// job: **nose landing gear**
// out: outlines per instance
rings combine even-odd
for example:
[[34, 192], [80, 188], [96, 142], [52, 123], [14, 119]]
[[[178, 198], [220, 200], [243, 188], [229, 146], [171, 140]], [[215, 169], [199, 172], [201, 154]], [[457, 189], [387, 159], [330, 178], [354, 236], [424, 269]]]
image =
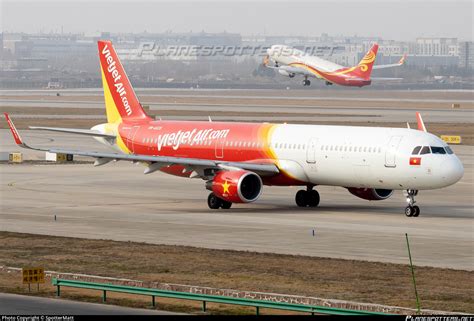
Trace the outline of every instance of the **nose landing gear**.
[[316, 207], [319, 205], [320, 199], [319, 193], [315, 190], [312, 190], [313, 186], [309, 186], [308, 185], [307, 190], [300, 190], [296, 193], [295, 200], [298, 207]]
[[410, 189], [406, 191], [407, 195], [407, 199], [408, 205], [405, 209], [405, 215], [408, 217], [418, 217], [420, 213], [420, 209], [418, 206], [414, 205], [416, 202], [414, 197], [418, 194], [418, 190], [410, 190]]

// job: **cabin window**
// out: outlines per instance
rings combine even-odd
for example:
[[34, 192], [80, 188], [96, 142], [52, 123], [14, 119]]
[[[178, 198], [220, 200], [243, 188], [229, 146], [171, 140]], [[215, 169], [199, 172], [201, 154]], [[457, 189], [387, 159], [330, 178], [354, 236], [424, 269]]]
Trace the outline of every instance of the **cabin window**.
[[430, 154], [431, 150], [430, 152], [430, 147], [428, 146], [424, 146], [421, 150], [420, 154], [422, 155], [426, 154]]
[[420, 151], [422, 147], [421, 146], [417, 146], [413, 149], [412, 154], [413, 155], [418, 155], [418, 154]]

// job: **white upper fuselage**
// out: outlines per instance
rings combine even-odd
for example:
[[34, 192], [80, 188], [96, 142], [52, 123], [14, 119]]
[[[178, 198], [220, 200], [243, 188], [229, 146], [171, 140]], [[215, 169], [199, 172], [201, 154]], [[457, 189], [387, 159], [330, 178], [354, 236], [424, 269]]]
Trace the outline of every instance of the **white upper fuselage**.
[[[282, 168], [288, 167], [290, 173], [317, 185], [329, 185], [349, 187], [367, 187], [399, 190], [410, 189], [435, 189], [451, 185], [458, 181], [463, 175], [463, 166], [455, 154], [436, 154], [412, 155], [413, 149], [417, 146], [424, 146], [447, 147], [446, 143], [434, 135], [421, 131], [408, 129], [335, 126], [281, 125], [274, 132], [272, 136], [272, 145]], [[421, 157], [421, 165], [410, 165], [410, 157]], [[306, 143], [304, 149], [288, 148], [303, 141]]]
[[332, 72], [343, 68], [345, 67], [329, 61], [316, 56], [312, 56], [305, 53], [299, 50], [288, 46], [282, 45], [272, 45], [267, 51], [267, 53], [271, 59], [280, 65], [289, 65], [295, 63], [302, 63], [310, 66], [322, 71], [327, 72]]

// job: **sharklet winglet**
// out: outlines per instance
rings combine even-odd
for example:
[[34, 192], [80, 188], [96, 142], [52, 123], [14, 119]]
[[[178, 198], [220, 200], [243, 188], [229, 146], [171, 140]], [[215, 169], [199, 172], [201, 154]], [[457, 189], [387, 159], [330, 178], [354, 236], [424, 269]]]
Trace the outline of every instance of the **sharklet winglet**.
[[427, 132], [425, 125], [422, 118], [421, 113], [417, 112], [416, 111], [417, 123], [417, 129], [421, 131]]

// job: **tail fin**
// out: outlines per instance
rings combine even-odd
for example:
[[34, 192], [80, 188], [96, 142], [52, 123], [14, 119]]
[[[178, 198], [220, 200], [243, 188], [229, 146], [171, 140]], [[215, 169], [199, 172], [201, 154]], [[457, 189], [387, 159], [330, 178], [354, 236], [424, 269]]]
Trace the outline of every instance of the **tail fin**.
[[109, 123], [121, 122], [124, 119], [134, 120], [147, 119], [148, 117], [141, 106], [129, 80], [113, 46], [111, 41], [98, 41], [98, 46], [103, 85], [107, 119]]
[[365, 55], [356, 67], [352, 73], [353, 74], [357, 76], [366, 80], [369, 80], [372, 70], [377, 54], [378, 49], [378, 45], [376, 42]]

